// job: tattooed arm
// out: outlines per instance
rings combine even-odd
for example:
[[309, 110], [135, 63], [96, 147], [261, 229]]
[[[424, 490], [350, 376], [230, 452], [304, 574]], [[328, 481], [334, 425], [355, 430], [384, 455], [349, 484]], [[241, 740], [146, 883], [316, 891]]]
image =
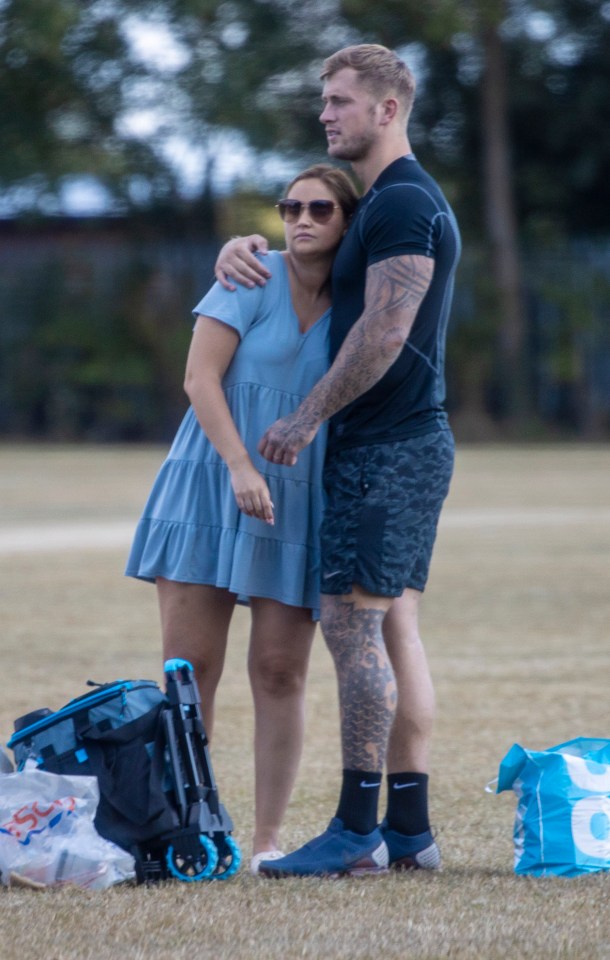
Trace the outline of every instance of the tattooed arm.
[[323, 422], [371, 388], [383, 377], [402, 351], [433, 275], [434, 261], [421, 255], [407, 255], [387, 259], [368, 267], [364, 311], [347, 336], [329, 371], [316, 385], [294, 413], [276, 422], [266, 431], [258, 445], [259, 452], [268, 460], [290, 466], [296, 463], [298, 453], [312, 441]]

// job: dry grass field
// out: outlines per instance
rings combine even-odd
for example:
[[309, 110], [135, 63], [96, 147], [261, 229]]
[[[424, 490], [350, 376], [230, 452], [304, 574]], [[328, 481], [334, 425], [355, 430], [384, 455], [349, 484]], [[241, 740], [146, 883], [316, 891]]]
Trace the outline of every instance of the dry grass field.
[[[441, 525], [431, 580], [423, 602], [423, 630], [436, 683], [438, 710], [431, 781], [432, 815], [444, 857], [443, 872], [351, 880], [263, 881], [243, 870], [228, 883], [168, 883], [151, 888], [126, 886], [96, 893], [79, 889], [0, 890], [0, 960], [193, 960], [199, 958], [356, 960], [360, 958], [610, 960], [610, 874], [602, 873], [571, 880], [515, 877], [512, 868], [513, 794], [492, 795], [483, 789], [512, 743], [540, 749], [577, 736], [610, 736], [608, 685], [610, 658], [610, 448], [598, 446], [526, 447], [468, 447], [459, 449], [455, 479]], [[109, 681], [120, 677], [162, 677], [155, 589], [122, 577], [129, 535], [164, 451], [152, 448], [0, 446], [0, 569], [2, 680], [0, 739], [7, 742], [15, 716], [46, 704], [54, 709], [85, 690], [85, 680]], [[337, 800], [340, 767], [335, 682], [330, 660], [320, 637], [316, 643], [309, 683], [307, 746], [283, 835], [289, 850], [325, 827]], [[220, 700], [212, 757], [221, 795], [236, 824], [236, 835], [247, 855], [252, 819], [251, 707], [245, 668], [248, 616], [242, 609], [236, 616]]]

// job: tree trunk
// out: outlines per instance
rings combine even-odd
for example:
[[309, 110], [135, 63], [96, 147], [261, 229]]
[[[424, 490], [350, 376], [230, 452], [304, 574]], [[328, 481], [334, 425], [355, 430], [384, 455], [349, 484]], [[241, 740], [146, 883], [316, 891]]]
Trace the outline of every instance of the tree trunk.
[[522, 287], [522, 277], [518, 245], [517, 224], [510, 164], [510, 138], [508, 128], [507, 72], [503, 48], [497, 25], [484, 25], [481, 34], [485, 60], [485, 66], [481, 92], [481, 126], [483, 146], [483, 170], [485, 217], [492, 273], [498, 294], [499, 318], [499, 365], [503, 382], [503, 404], [508, 428], [520, 429], [526, 419], [528, 411], [528, 376], [525, 358], [525, 320]]

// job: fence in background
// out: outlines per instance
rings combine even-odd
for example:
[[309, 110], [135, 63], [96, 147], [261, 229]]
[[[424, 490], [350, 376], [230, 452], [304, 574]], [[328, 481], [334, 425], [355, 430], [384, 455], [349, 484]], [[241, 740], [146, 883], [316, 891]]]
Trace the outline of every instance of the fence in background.
[[[48, 224], [30, 230], [11, 223], [0, 231], [0, 436], [71, 441], [164, 441], [170, 438], [186, 406], [181, 380], [191, 331], [190, 310], [213, 281], [213, 265], [219, 242], [187, 232], [162, 232], [116, 221], [94, 225]], [[610, 244], [583, 243], [551, 251], [533, 251], [526, 255], [527, 344], [524, 359], [532, 436], [610, 438]], [[448, 406], [458, 433], [467, 438], [489, 437], [501, 431], [502, 403], [498, 388], [501, 358], [497, 346], [497, 321], [482, 252], [467, 246], [458, 278], [447, 356]]]

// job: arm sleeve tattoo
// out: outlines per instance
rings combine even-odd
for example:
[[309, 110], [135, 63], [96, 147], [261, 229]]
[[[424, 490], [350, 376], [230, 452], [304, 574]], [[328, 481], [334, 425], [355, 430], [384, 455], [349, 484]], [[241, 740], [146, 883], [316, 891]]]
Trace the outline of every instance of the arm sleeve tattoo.
[[364, 311], [346, 338], [331, 368], [312, 390], [299, 409], [304, 423], [321, 423], [365, 392], [381, 379], [402, 351], [422, 301], [430, 284], [434, 268], [434, 260], [420, 255], [407, 255], [384, 260], [368, 268]]

